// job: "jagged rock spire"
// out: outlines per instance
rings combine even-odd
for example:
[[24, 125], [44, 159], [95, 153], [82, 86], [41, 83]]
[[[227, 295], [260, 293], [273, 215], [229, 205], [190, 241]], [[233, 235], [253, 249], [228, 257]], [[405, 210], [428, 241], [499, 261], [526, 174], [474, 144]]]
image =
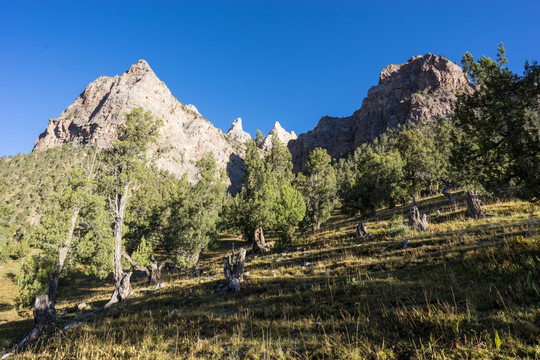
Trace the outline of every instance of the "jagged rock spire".
[[243, 144], [249, 140], [251, 139], [251, 135], [243, 130], [242, 125], [242, 118], [238, 118], [233, 121], [231, 127], [227, 133], [227, 136], [231, 139], [239, 142]]
[[282, 127], [278, 121], [276, 121], [272, 129], [267, 136], [264, 141], [262, 145], [262, 149], [266, 151], [270, 150], [272, 146], [272, 135], [276, 135], [283, 144], [287, 146], [290, 141], [296, 139], [297, 137], [294, 131], [288, 132]]

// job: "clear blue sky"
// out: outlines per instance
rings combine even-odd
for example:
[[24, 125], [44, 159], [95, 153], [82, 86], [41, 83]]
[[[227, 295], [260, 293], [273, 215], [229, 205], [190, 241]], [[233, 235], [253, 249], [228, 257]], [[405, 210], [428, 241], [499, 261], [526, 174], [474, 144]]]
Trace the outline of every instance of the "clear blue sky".
[[323, 115], [348, 116], [358, 109], [369, 88], [377, 83], [380, 70], [389, 63], [401, 63], [413, 56], [429, 52], [444, 55], [459, 63], [463, 54], [468, 50], [476, 57], [483, 55], [495, 57], [497, 43], [504, 42], [512, 70], [521, 73], [525, 59], [540, 59], [540, 1], [318, 1], [312, 0], [190, 1], [52, 1], [0, 0], [0, 156], [30, 152], [37, 137], [46, 127], [48, 119], [56, 117], [98, 76], [121, 74], [139, 59], [146, 59], [157, 75], [183, 103], [194, 104], [205, 117], [226, 132], [235, 117], [242, 117], [245, 130], [253, 134], [257, 128], [267, 134], [276, 120], [287, 129], [300, 133], [312, 129]]

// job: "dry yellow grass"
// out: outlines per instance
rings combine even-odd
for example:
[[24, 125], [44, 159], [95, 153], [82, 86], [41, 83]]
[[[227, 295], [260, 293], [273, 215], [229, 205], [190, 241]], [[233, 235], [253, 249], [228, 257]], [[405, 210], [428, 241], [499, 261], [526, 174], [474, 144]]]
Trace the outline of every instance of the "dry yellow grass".
[[[248, 257], [246, 267], [248, 277], [239, 294], [221, 293], [215, 289], [224, 281], [222, 273], [223, 257], [231, 250], [232, 241], [241, 246], [235, 235], [224, 235], [201, 259], [202, 276], [196, 277], [181, 273], [166, 274], [164, 287], [157, 292], [143, 291], [144, 279], [134, 280], [135, 296], [111, 310], [101, 313], [63, 335], [54, 335], [38, 346], [16, 355], [20, 358], [97, 359], [216, 358], [249, 359], [332, 358], [338, 359], [453, 358], [540, 358], [540, 274], [540, 212], [533, 204], [520, 201], [486, 201], [485, 211], [494, 216], [475, 221], [465, 218], [463, 207], [450, 208], [442, 195], [419, 201], [420, 210], [432, 215], [428, 233], [421, 234], [404, 227], [408, 206], [382, 210], [366, 224], [374, 238], [357, 242], [354, 238], [355, 220], [336, 213], [321, 231], [299, 234], [291, 249]], [[89, 279], [80, 272], [73, 272], [64, 281], [59, 311], [70, 312], [60, 322], [61, 326], [73, 320], [82, 321], [90, 311], [77, 312], [74, 306], [83, 301], [95, 308], [103, 304], [110, 295], [111, 287], [108, 282]], [[30, 322], [14, 318], [0, 325], [0, 334], [8, 335], [29, 328]], [[407, 249], [403, 249], [402, 237], [410, 239]]]

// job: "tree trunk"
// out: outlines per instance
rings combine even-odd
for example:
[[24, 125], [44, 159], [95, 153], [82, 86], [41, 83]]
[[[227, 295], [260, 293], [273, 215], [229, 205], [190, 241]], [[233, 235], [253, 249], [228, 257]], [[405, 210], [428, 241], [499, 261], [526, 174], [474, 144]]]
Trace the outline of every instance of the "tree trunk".
[[123, 254], [122, 245], [122, 235], [125, 211], [129, 189], [129, 182], [124, 184], [124, 185], [122, 194], [117, 194], [116, 200], [114, 206], [115, 216], [116, 214], [114, 231], [115, 243], [115, 248], [113, 258], [113, 275], [115, 283], [115, 288], [110, 300], [104, 307], [108, 307], [120, 301], [124, 300], [127, 296], [126, 289], [131, 289], [130, 282], [131, 273], [125, 274], [122, 268], [121, 259]]
[[34, 327], [17, 346], [20, 349], [24, 347], [28, 342], [38, 339], [47, 328], [54, 328], [56, 325], [54, 310], [51, 308], [51, 304], [49, 298], [47, 294], [40, 294], [36, 296], [33, 314], [35, 323]]
[[157, 261], [153, 255], [151, 255], [150, 271], [149, 278], [149, 284], [152, 285], [156, 286], [158, 289], [161, 285], [161, 272], [163, 268], [167, 263], [166, 261], [162, 261], [162, 262]]
[[428, 228], [428, 223], [426, 214], [420, 214], [419, 210], [416, 204], [415, 198], [413, 195], [413, 206], [410, 210], [409, 219], [409, 226], [410, 226], [417, 229], [418, 231], [422, 232], [426, 232]]
[[104, 308], [107, 308], [119, 302], [125, 301], [131, 292], [131, 288], [130, 279], [133, 272], [129, 272], [124, 274], [120, 281], [118, 285], [115, 285], [115, 289], [111, 297], [111, 298], [107, 304], [105, 304]]
[[444, 195], [448, 198], [450, 205], [455, 205], [457, 201], [456, 200], [452, 194], [448, 191], [448, 190], [453, 186], [443, 179], [441, 179], [445, 185], [442, 190], [442, 194]]
[[478, 196], [475, 192], [469, 191], [471, 192], [467, 192], [466, 197], [466, 202], [467, 212], [470, 217], [474, 219], [479, 219], [485, 217], [485, 215], [481, 208], [480, 202], [481, 204], [481, 202]]
[[364, 223], [363, 222], [359, 222], [357, 225], [356, 230], [356, 239], [359, 240], [361, 236], [362, 237], [371, 236], [371, 234], [367, 232], [367, 230]]
[[59, 277], [62, 271], [64, 266], [65, 260], [68, 254], [72, 249], [72, 239], [75, 229], [78, 217], [80, 212], [80, 208], [76, 207], [71, 218], [70, 227], [68, 231], [67, 237], [63, 245], [59, 250], [56, 268], [52, 278], [49, 282], [49, 291], [50, 307], [53, 314], [56, 314], [55, 306], [56, 302], [57, 289], [58, 285]]
[[225, 278], [227, 282], [228, 287], [232, 290], [238, 292], [240, 289], [240, 284], [243, 280], [246, 251], [243, 247], [240, 249], [235, 262], [234, 259], [234, 247], [233, 250], [233, 254], [229, 255], [225, 258], [224, 273]]
[[148, 281], [149, 285], [155, 285], [157, 288], [161, 286], [160, 282], [161, 278], [161, 272], [163, 268], [167, 263], [167, 261], [160, 262], [155, 259], [154, 255], [151, 255], [150, 260], [150, 266], [147, 267], [139, 265], [124, 251], [122, 251], [122, 256], [129, 262], [133, 269], [144, 272], [148, 277]]
[[264, 253], [269, 251], [269, 247], [266, 243], [262, 227], [260, 227], [255, 230], [254, 234], [254, 238], [252, 251], [255, 253], [260, 251]]

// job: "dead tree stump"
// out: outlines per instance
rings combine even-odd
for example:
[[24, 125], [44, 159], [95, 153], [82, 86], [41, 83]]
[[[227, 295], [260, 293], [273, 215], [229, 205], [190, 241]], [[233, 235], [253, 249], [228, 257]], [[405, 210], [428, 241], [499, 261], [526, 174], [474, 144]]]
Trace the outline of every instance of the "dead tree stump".
[[160, 280], [161, 282], [161, 272], [163, 268], [167, 263], [166, 261], [162, 261], [162, 262], [157, 261], [153, 255], [151, 255], [150, 261], [149, 280], [149, 285], [153, 285], [157, 288], [161, 286]]
[[359, 222], [356, 227], [356, 239], [358, 240], [362, 237], [371, 237], [371, 235], [367, 230], [364, 223], [363, 222]]
[[255, 230], [254, 235], [253, 247], [252, 249], [253, 253], [259, 252], [259, 251], [264, 253], [269, 251], [269, 247], [266, 243], [262, 227], [260, 227]]
[[467, 212], [470, 217], [474, 219], [479, 219], [485, 217], [485, 215], [481, 208], [481, 202], [478, 196], [479, 195], [474, 192], [470, 191], [466, 193], [466, 202]]
[[415, 198], [413, 195], [413, 206], [410, 210], [409, 219], [409, 226], [410, 226], [416, 229], [421, 232], [426, 232], [428, 228], [428, 222], [426, 214], [420, 214], [419, 210], [416, 204]]
[[48, 294], [38, 294], [35, 300], [33, 314], [35, 323], [34, 327], [17, 346], [19, 349], [24, 347], [27, 343], [35, 340], [39, 338], [46, 329], [50, 328], [54, 328], [56, 324], [54, 311], [51, 309], [51, 305]]
[[146, 267], [147, 266], [142, 266], [138, 264], [124, 251], [122, 251], [122, 255], [130, 264], [135, 270], [141, 271], [145, 273], [148, 277], [148, 281], [149, 285], [153, 285], [157, 288], [161, 286], [160, 282], [161, 278], [161, 271], [167, 263], [166, 261], [160, 262], [156, 260], [153, 254], [150, 257], [150, 266]]
[[243, 280], [246, 250], [243, 248], [240, 249], [236, 259], [234, 259], [234, 247], [233, 249], [233, 253], [225, 258], [224, 273], [225, 278], [227, 282], [228, 288], [237, 292], [238, 292], [240, 288], [240, 284]]
[[452, 185], [443, 179], [441, 179], [445, 185], [442, 190], [442, 194], [446, 196], [448, 198], [450, 205], [455, 205], [457, 202], [455, 198], [449, 191], [449, 190], [452, 186]]
[[130, 279], [133, 272], [128, 272], [123, 275], [119, 283], [115, 285], [115, 289], [108, 303], [103, 308], [107, 308], [118, 302], [125, 301], [131, 292], [131, 288]]

